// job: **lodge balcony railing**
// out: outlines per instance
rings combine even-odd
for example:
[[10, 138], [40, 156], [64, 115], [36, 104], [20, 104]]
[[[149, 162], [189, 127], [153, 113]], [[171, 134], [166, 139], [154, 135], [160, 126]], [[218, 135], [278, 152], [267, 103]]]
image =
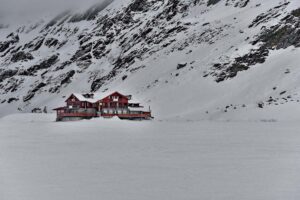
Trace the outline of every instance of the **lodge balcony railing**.
[[63, 113], [58, 113], [58, 117], [95, 117], [98, 115], [95, 113], [79, 112], [61, 112]]

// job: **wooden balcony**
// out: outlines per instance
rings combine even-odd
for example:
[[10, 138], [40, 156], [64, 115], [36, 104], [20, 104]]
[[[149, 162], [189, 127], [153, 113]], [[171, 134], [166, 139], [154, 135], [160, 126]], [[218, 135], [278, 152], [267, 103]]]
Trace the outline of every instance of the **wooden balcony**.
[[76, 112], [69, 113], [63, 112], [65, 113], [58, 113], [57, 116], [58, 118], [69, 117], [88, 117], [86, 118], [93, 117], [97, 117], [97, 114], [93, 113], [74, 113]]
[[120, 118], [121, 119], [152, 119], [153, 117], [151, 116], [151, 112], [143, 112], [139, 113], [135, 113], [119, 114], [108, 114], [104, 113], [99, 116], [104, 117], [110, 118], [116, 116]]

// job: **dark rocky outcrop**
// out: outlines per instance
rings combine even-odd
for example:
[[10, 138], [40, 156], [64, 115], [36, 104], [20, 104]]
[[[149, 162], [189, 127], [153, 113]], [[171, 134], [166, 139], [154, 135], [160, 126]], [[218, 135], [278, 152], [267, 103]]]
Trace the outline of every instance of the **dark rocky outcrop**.
[[222, 0], [208, 0], [207, 5], [207, 6], [214, 5], [220, 2]]
[[27, 69], [28, 72], [32, 74], [32, 73], [36, 73], [38, 71], [43, 69], [47, 69], [54, 65], [59, 59], [58, 60], [59, 56], [58, 55], [54, 55], [49, 58], [40, 63], [41, 64], [35, 65]]
[[7, 41], [3, 42], [1, 42], [0, 45], [0, 52], [4, 52], [6, 50], [10, 47], [11, 42]]
[[259, 25], [260, 25], [269, 21], [270, 20], [278, 17], [281, 16], [282, 10], [286, 8], [287, 5], [288, 7], [289, 2], [286, 2], [269, 10], [265, 13], [263, 13], [257, 16], [249, 26], [249, 28], [256, 27]]
[[292, 15], [296, 17], [300, 17], [300, 8], [297, 9], [292, 11], [291, 14]]
[[5, 79], [10, 78], [14, 76], [18, 73], [18, 70], [6, 70], [1, 72], [0, 73], [0, 83], [5, 80]]
[[91, 42], [87, 44], [79, 47], [81, 48], [75, 53], [71, 59], [71, 61], [83, 60], [82, 59], [82, 57], [84, 57], [91, 52], [93, 45], [93, 43]]
[[47, 40], [46, 38], [45, 44], [44, 42], [45, 46], [46, 46], [50, 48], [51, 47], [56, 46], [60, 43], [59, 42], [57, 39], [53, 38], [48, 38]]
[[238, 7], [243, 8], [247, 6], [250, 1], [251, 0], [241, 0], [237, 2], [236, 3], [234, 6], [234, 7]]
[[62, 84], [60, 85], [66, 84], [71, 82], [71, 78], [75, 75], [75, 70], [73, 70], [69, 71], [68, 73], [66, 73], [64, 78], [62, 79], [60, 84]]
[[39, 50], [41, 46], [42, 46], [45, 39], [44, 37], [38, 37], [29, 42], [24, 45], [23, 50], [28, 49], [32, 50], [30, 51], [35, 51]]
[[7, 103], [11, 103], [19, 100], [18, 98], [14, 97], [10, 98], [9, 98], [7, 102]]
[[147, 9], [149, 5], [149, 1], [147, 0], [134, 0], [133, 3], [130, 4], [127, 8], [126, 12], [132, 12], [130, 11], [137, 12], [141, 12], [147, 10]]
[[47, 84], [42, 82], [40, 83], [31, 90], [29, 91], [27, 95], [23, 97], [23, 101], [26, 102], [32, 99], [35, 95], [38, 90], [39, 92], [39, 90], [47, 85]]
[[63, 69], [67, 66], [72, 64], [72, 62], [70, 61], [66, 61], [64, 62], [57, 67], [56, 68], [54, 71], [58, 71]]
[[184, 68], [187, 66], [187, 63], [179, 63], [177, 66], [177, 70]]
[[0, 53], [3, 52], [8, 49], [11, 45], [19, 42], [19, 37], [18, 35], [14, 35], [14, 33], [12, 33], [7, 36], [7, 37], [9, 40], [1, 42], [0, 43]]
[[281, 20], [279, 24], [276, 25], [264, 30], [252, 43], [252, 45], [260, 44], [260, 48], [251, 50], [248, 54], [243, 55], [245, 56], [236, 57], [232, 63], [221, 63], [213, 65], [213, 70], [221, 72], [213, 73], [216, 77], [216, 81], [219, 82], [226, 80], [226, 79], [235, 77], [239, 71], [243, 71], [256, 64], [260, 64], [264, 63], [269, 54], [269, 50], [274, 50], [283, 49], [287, 48], [291, 46], [300, 47], [300, 16], [296, 13], [300, 12], [298, 9], [293, 11]]
[[292, 15], [289, 15], [283, 19], [283, 23], [281, 23], [268, 29], [261, 34], [258, 38], [258, 39], [253, 42], [254, 45], [258, 43], [259, 42], [263, 42], [263, 46], [266, 48], [271, 49], [284, 49], [290, 46], [300, 47], [300, 17], [296, 17]]
[[33, 55], [27, 52], [20, 51], [20, 52], [13, 54], [12, 58], [11, 59], [12, 62], [26, 61], [34, 59], [34, 57], [32, 56]]

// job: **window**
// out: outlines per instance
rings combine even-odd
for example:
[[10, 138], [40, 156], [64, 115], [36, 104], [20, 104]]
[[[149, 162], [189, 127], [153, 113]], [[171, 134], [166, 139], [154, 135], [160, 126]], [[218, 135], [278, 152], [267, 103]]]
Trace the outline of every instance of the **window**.
[[118, 101], [119, 99], [119, 97], [118, 96], [114, 96], [112, 97], [113, 101]]

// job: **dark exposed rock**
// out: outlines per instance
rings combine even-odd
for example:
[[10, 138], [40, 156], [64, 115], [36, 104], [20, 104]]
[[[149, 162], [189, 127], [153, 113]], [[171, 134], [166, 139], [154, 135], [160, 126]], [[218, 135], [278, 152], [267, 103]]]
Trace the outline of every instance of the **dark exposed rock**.
[[18, 70], [6, 70], [1, 72], [0, 73], [0, 82], [4, 81], [5, 79], [10, 78], [14, 76], [18, 73]]
[[143, 38], [147, 37], [145, 36], [150, 33], [153, 29], [154, 28], [150, 27], [146, 29], [146, 30], [141, 33], [141, 37]]
[[95, 58], [97, 59], [101, 59], [105, 54], [104, 51], [105, 53], [106, 46], [104, 41], [102, 40], [98, 40], [100, 41], [97, 41], [93, 48], [93, 49], [92, 53]]
[[227, 76], [230, 78], [235, 77], [239, 71], [243, 71], [248, 69], [249, 67], [243, 64], [238, 63], [234, 63], [234, 64], [230, 66], [230, 67], [226, 69], [226, 71], [228, 74]]
[[12, 32], [11, 34], [6, 37], [10, 39], [10, 40], [2, 42], [0, 42], [0, 52], [3, 52], [8, 49], [11, 45], [16, 43], [19, 42], [19, 37], [18, 35], [14, 35]]
[[164, 14], [161, 16], [165, 16], [167, 20], [168, 21], [172, 19], [179, 11], [180, 7], [180, 1], [178, 0], [174, 0], [172, 1], [168, 1], [168, 3], [166, 7], [166, 8], [162, 14]]
[[23, 102], [26, 102], [30, 100], [34, 97], [36, 92], [39, 91], [39, 90], [47, 85], [47, 84], [42, 82], [40, 83], [31, 90], [29, 91], [27, 95], [23, 97]]
[[60, 87], [58, 84], [57, 86], [51, 87], [49, 90], [50, 93], [55, 93], [59, 92]]
[[[300, 47], [300, 17], [297, 16], [297, 14], [289, 14], [281, 20], [278, 24], [269, 28], [265, 30], [258, 36], [256, 40], [251, 43], [254, 45], [260, 43], [260, 48], [253, 50], [243, 56], [238, 57], [230, 64], [227, 63], [214, 65], [213, 69], [221, 72], [215, 74], [217, 77], [216, 81], [218, 82], [226, 80], [226, 79], [235, 77], [239, 71], [243, 71], [256, 64], [260, 64], [264, 63], [269, 54], [269, 50], [279, 49], [283, 49], [287, 48], [291, 46]], [[296, 10], [291, 12], [297, 13], [300, 12]]]
[[251, 0], [242, 0], [240, 1], [235, 4], [235, 7], [238, 7], [243, 8], [247, 6], [250, 1]]
[[22, 69], [18, 71], [17, 75], [22, 76], [34, 76], [34, 74], [24, 69]]
[[235, 58], [235, 62], [238, 63], [246, 63], [246, 66], [249, 66], [254, 65], [258, 63], [264, 63], [266, 59], [266, 58], [269, 54], [269, 50], [263, 47], [262, 47], [257, 50], [252, 50], [249, 54], [243, 55], [245, 56]]
[[57, 48], [58, 49], [62, 48], [66, 43], [67, 45], [68, 40], [65, 40], [61, 42]]
[[125, 74], [122, 78], [123, 81], [127, 79], [128, 76], [126, 75]]
[[222, 0], [210, 0], [207, 2], [207, 6], [214, 5], [221, 1]]
[[91, 52], [93, 44], [92, 42], [89, 43], [83, 46], [80, 46], [80, 49], [75, 53], [71, 59], [73, 61], [80, 60], [82, 56], [84, 56], [90, 52]]
[[117, 70], [123, 68], [127, 68], [134, 63], [135, 63], [135, 58], [141, 58], [142, 51], [135, 50], [129, 53], [129, 54], [122, 57], [119, 57], [114, 64], [115, 65], [114, 69]]
[[0, 52], [3, 52], [9, 48], [11, 43], [10, 41], [6, 41], [4, 42], [0, 42]]
[[262, 102], [260, 102], [257, 104], [258, 108], [263, 108], [264, 107], [264, 103]]
[[85, 55], [80, 57], [80, 58], [76, 60], [80, 61], [90, 61], [88, 60], [92, 59], [92, 55], [89, 53]]
[[257, 16], [249, 26], [249, 28], [256, 27], [261, 24], [264, 23], [265, 23], [272, 19], [279, 17], [281, 15], [280, 11], [282, 11], [289, 3], [290, 2], [286, 2], [269, 10], [265, 13], [263, 13]]
[[42, 109], [40, 108], [35, 108], [31, 110], [31, 113], [42, 113]]
[[297, 9], [292, 11], [291, 14], [296, 17], [300, 17], [300, 8]]
[[28, 49], [33, 50], [31, 51], [36, 51], [40, 49], [41, 45], [42, 46], [45, 39], [44, 37], [38, 37], [34, 39], [28, 43], [24, 45], [23, 50]]
[[20, 99], [13, 97], [11, 98], [9, 98], [7, 102], [10, 103], [15, 102], [13, 101], [18, 101]]
[[23, 102], [26, 102], [33, 98], [35, 95], [34, 93], [30, 92], [25, 96], [23, 98]]
[[17, 53], [22, 47], [23, 46], [19, 46], [15, 48], [9, 53], [13, 54]]
[[67, 66], [73, 63], [70, 61], [66, 61], [64, 62], [53, 71], [58, 71], [63, 69]]
[[8, 79], [5, 85], [6, 86], [0, 85], [1, 89], [2, 89], [6, 92], [4, 93], [12, 92], [12, 93], [16, 91], [20, 88], [20, 86], [24, 81], [23, 79], [15, 78], [16, 77], [12, 77]]
[[284, 49], [290, 46], [300, 47], [300, 30], [298, 29], [300, 26], [300, 19], [298, 18], [296, 23], [290, 24], [287, 23], [283, 26], [279, 25], [275, 26], [270, 29], [267, 30], [261, 35], [259, 37], [254, 43], [255, 44], [258, 42], [263, 42], [265, 47], [267, 48], [274, 49]]
[[142, 11], [144, 11], [148, 5], [148, 1], [146, 0], [134, 0], [134, 2], [129, 5], [127, 9], [127, 13], [129, 11], [137, 12]]
[[64, 79], [62, 79], [61, 84], [62, 85], [68, 83], [72, 82], [71, 81], [71, 79], [75, 74], [75, 70], [72, 70], [67, 73], [66, 74]]
[[59, 57], [58, 55], [54, 55], [52, 56], [46, 60], [45, 60], [39, 64], [37, 65], [35, 65], [31, 67], [27, 70], [30, 73], [35, 73], [40, 70], [44, 69], [48, 69], [49, 68], [57, 62]]
[[280, 92], [280, 95], [282, 95], [286, 93], [288, 91], [284, 91]]
[[188, 27], [182, 26], [177, 26], [172, 28], [168, 30], [167, 29], [167, 34], [170, 34], [174, 32], [178, 33], [183, 31], [188, 29], [186, 28]]
[[139, 59], [141, 58], [141, 55], [147, 50], [143, 50], [139, 51], [140, 50], [136, 50], [131, 52], [127, 55], [119, 57], [114, 64], [114, 68], [106, 75], [100, 78], [95, 79], [92, 83], [91, 86], [91, 91], [94, 92], [100, 89], [106, 82], [111, 80], [113, 78], [118, 74], [120, 73], [120, 70], [129, 68], [135, 61], [136, 58]]
[[34, 94], [36, 92], [47, 85], [48, 84], [42, 82], [38, 84], [32, 91]]
[[12, 62], [26, 61], [34, 59], [34, 57], [32, 56], [33, 55], [27, 52], [26, 53], [22, 51], [19, 52], [14, 54], [13, 55], [11, 59]]
[[187, 63], [179, 63], [177, 66], [177, 70], [181, 69], [187, 66]]
[[[143, 12], [148, 11], [150, 7], [150, 6], [154, 3], [148, 0], [134, 0], [133, 3], [132, 3], [127, 7], [126, 12], [132, 12], [130, 11], [137, 12]], [[157, 2], [156, 0], [155, 4]], [[157, 0], [160, 1], [162, 0]]]
[[96, 92], [98, 90], [103, 86], [106, 81], [110, 79], [110, 76], [107, 75], [107, 76], [102, 77], [94, 80], [91, 85], [91, 90], [92, 92]]
[[40, 39], [42, 40], [38, 40], [35, 44], [33, 50], [33, 51], [37, 51], [39, 48], [40, 50], [40, 48], [42, 45], [44, 41], [44, 39]]
[[53, 38], [48, 38], [45, 42], [45, 46], [49, 47], [49, 48], [53, 46], [55, 46], [59, 44], [59, 41], [57, 39]]

